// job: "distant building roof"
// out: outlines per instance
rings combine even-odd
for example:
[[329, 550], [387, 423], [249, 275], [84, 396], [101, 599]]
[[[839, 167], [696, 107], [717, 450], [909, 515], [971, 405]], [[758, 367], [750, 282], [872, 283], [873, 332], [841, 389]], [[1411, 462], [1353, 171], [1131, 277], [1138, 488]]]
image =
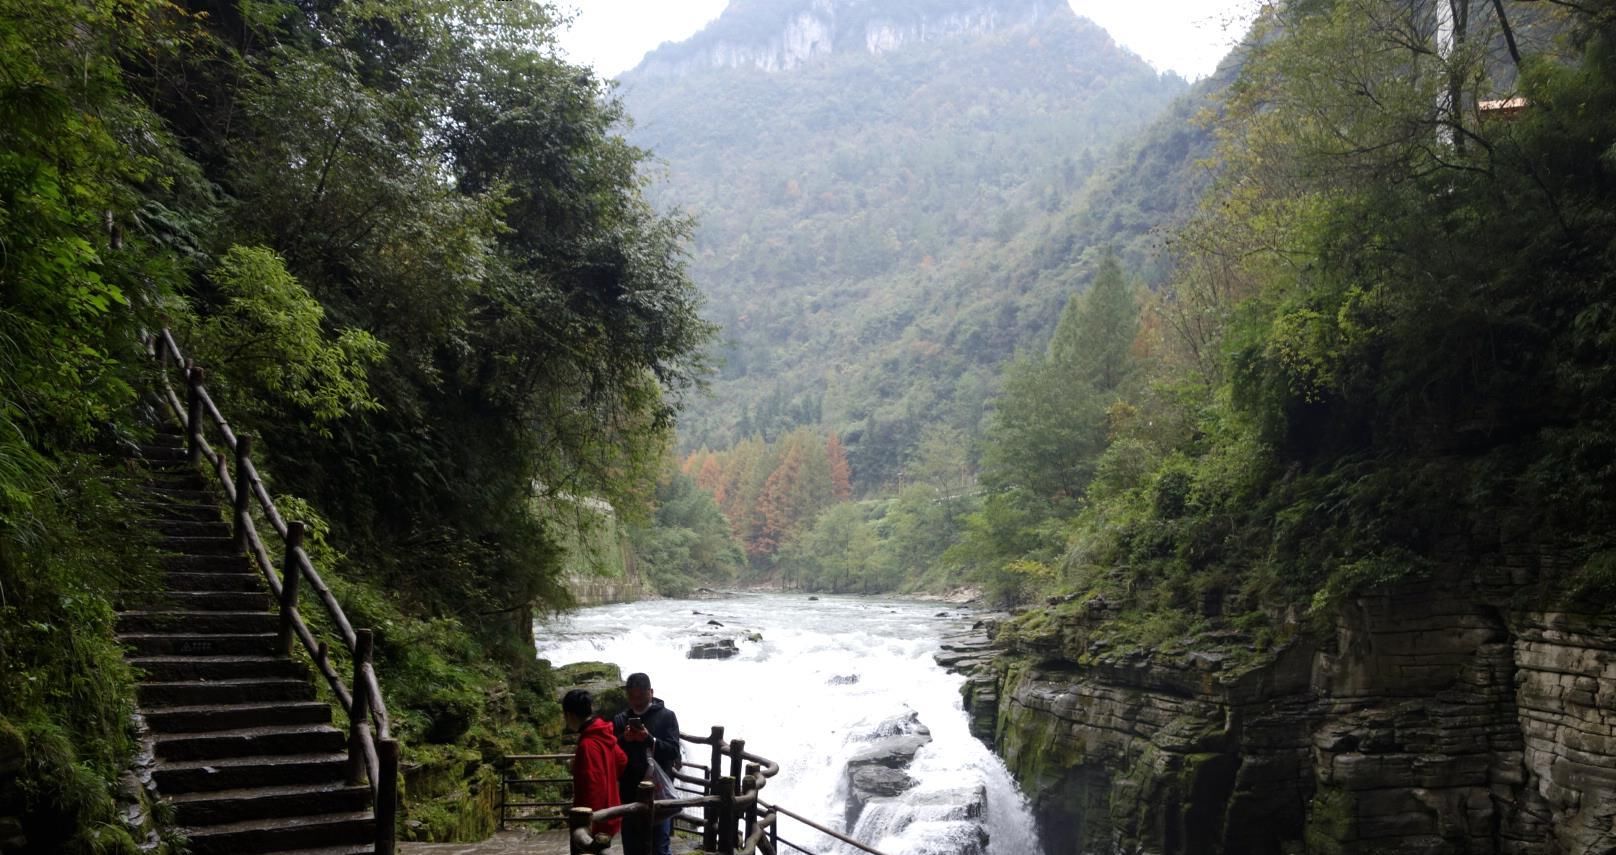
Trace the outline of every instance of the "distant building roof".
[[1511, 118], [1528, 108], [1529, 103], [1525, 97], [1518, 96], [1512, 98], [1493, 100], [1483, 100], [1478, 103], [1478, 110], [1483, 118]]

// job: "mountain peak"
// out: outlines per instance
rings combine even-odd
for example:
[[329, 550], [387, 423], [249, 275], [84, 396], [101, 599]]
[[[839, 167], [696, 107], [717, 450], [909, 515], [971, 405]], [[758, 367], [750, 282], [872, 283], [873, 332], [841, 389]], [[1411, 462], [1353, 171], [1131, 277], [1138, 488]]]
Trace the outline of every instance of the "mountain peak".
[[1072, 15], [1065, 0], [732, 0], [720, 17], [698, 34], [681, 43], [665, 43], [647, 56], [634, 73], [645, 76], [676, 76], [703, 69], [752, 67], [771, 72], [785, 71], [830, 54], [862, 53], [879, 54], [911, 44], [1030, 26], [1058, 14]]

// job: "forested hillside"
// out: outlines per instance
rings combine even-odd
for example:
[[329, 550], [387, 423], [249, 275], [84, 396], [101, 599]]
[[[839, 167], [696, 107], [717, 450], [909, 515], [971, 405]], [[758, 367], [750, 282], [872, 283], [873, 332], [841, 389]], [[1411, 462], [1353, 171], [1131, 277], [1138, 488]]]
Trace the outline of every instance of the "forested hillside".
[[[718, 500], [753, 571], [803, 585], [862, 590], [948, 586], [982, 581], [971, 559], [943, 560], [989, 492], [980, 480], [993, 417], [1013, 356], [1043, 351], [1066, 304], [1089, 285], [1110, 255], [1139, 298], [1168, 276], [1173, 228], [1189, 219], [1210, 179], [1214, 121], [1236, 61], [1191, 88], [1158, 76], [1060, 4], [1005, 4], [996, 30], [955, 9], [895, 2], [833, 14], [825, 48], [780, 71], [780, 55], [735, 49], [764, 20], [762, 5], [739, 3], [698, 38], [654, 52], [622, 85], [637, 124], [633, 136], [653, 147], [667, 168], [655, 196], [699, 217], [693, 275], [711, 298], [709, 313], [724, 323], [723, 361], [712, 398], [696, 402], [680, 425], [686, 472]], [[849, 463], [856, 506], [839, 509], [813, 532], [820, 511], [841, 503], [806, 500], [773, 509], [775, 522], [767, 535], [758, 502], [792, 447], [824, 447], [795, 438], [804, 430], [833, 437]], [[912, 21], [934, 12], [957, 28], [975, 20], [982, 28], [874, 52], [849, 35], [900, 12]], [[825, 493], [790, 466], [774, 480], [806, 495]], [[726, 582], [739, 566], [706, 577]]]
[[[680, 426], [683, 447], [724, 449], [753, 435], [770, 443], [802, 425], [840, 434], [861, 494], [896, 485], [905, 456], [931, 422], [947, 422], [974, 437], [1000, 362], [1049, 332], [1062, 302], [1093, 273], [1082, 254], [1101, 240], [1130, 239], [1159, 218], [1119, 205], [1106, 221], [1074, 228], [1068, 221], [1121, 145], [1136, 136], [1187, 85], [1155, 71], [1060, 3], [1009, 0], [969, 3], [884, 0], [878, 4], [735, 2], [720, 20], [686, 44], [663, 47], [621, 80], [621, 93], [636, 122], [630, 138], [654, 151], [667, 170], [652, 192], [659, 205], [690, 213], [697, 221], [691, 274], [709, 298], [709, 315], [724, 327], [722, 360], [712, 399], [694, 404]], [[793, 33], [824, 33], [791, 64], [780, 58]], [[1177, 205], [1176, 191], [1154, 196], [1146, 205]]]
[[409, 833], [436, 837], [487, 830], [468, 793], [468, 779], [493, 780], [488, 760], [558, 728], [544, 668], [531, 660], [530, 615], [568, 602], [559, 582], [564, 531], [538, 508], [553, 494], [604, 496], [628, 519], [647, 518], [679, 398], [697, 378], [710, 327], [696, 316], [698, 296], [684, 271], [685, 224], [657, 214], [639, 196], [643, 153], [620, 138], [622, 113], [597, 77], [553, 58], [551, 11], [528, 3], [413, 1], [355, 2], [0, 1], [0, 382], [0, 844], [9, 853], [136, 852], [113, 787], [131, 754], [131, 676], [113, 636], [113, 600], [153, 582], [155, 534], [131, 529], [130, 449], [154, 428], [146, 396], [155, 381], [140, 335], [167, 323], [198, 361], [235, 429], [257, 435], [260, 460], [281, 508], [314, 526], [312, 549], [355, 624], [376, 628], [377, 663], [409, 761]]

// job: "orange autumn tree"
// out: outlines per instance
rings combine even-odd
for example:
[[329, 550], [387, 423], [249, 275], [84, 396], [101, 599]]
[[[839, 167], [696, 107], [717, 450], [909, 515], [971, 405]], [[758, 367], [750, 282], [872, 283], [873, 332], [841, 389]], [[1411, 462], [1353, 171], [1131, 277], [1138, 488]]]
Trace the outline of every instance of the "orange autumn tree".
[[830, 470], [833, 495], [837, 501], [847, 501], [852, 497], [851, 470], [837, 432], [832, 431], [829, 435], [826, 447], [826, 454]]
[[704, 448], [687, 456], [680, 467], [703, 490], [712, 495], [754, 564], [766, 565], [789, 539], [808, 528], [823, 510], [852, 496], [851, 475], [844, 448], [835, 434], [826, 437], [802, 427], [772, 445], [753, 435], [725, 451], [714, 452]]

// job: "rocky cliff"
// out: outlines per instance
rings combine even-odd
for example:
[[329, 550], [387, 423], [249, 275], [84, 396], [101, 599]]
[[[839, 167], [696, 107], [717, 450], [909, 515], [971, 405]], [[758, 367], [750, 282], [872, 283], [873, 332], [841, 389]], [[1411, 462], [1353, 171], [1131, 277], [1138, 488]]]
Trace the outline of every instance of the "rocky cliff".
[[856, 52], [878, 54], [910, 44], [1031, 25], [1065, 8], [1064, 0], [814, 0], [734, 0], [720, 18], [698, 36], [680, 44], [666, 44], [647, 56], [635, 73], [641, 77], [677, 76], [709, 68], [755, 68], [770, 72], [790, 70], [826, 54]]
[[1033, 802], [1048, 853], [1483, 853], [1548, 855], [1616, 852], [1616, 614], [1606, 606], [1548, 606], [1536, 582], [1542, 559], [1520, 556], [1359, 597], [1340, 609], [1328, 631], [1286, 624], [1274, 649], [1256, 652], [1239, 631], [1227, 630], [1156, 649], [1131, 649], [1103, 640], [1116, 612], [1102, 603], [1074, 603], [1009, 622], [998, 632], [1002, 656], [976, 671], [964, 690], [979, 735], [997, 747]]

